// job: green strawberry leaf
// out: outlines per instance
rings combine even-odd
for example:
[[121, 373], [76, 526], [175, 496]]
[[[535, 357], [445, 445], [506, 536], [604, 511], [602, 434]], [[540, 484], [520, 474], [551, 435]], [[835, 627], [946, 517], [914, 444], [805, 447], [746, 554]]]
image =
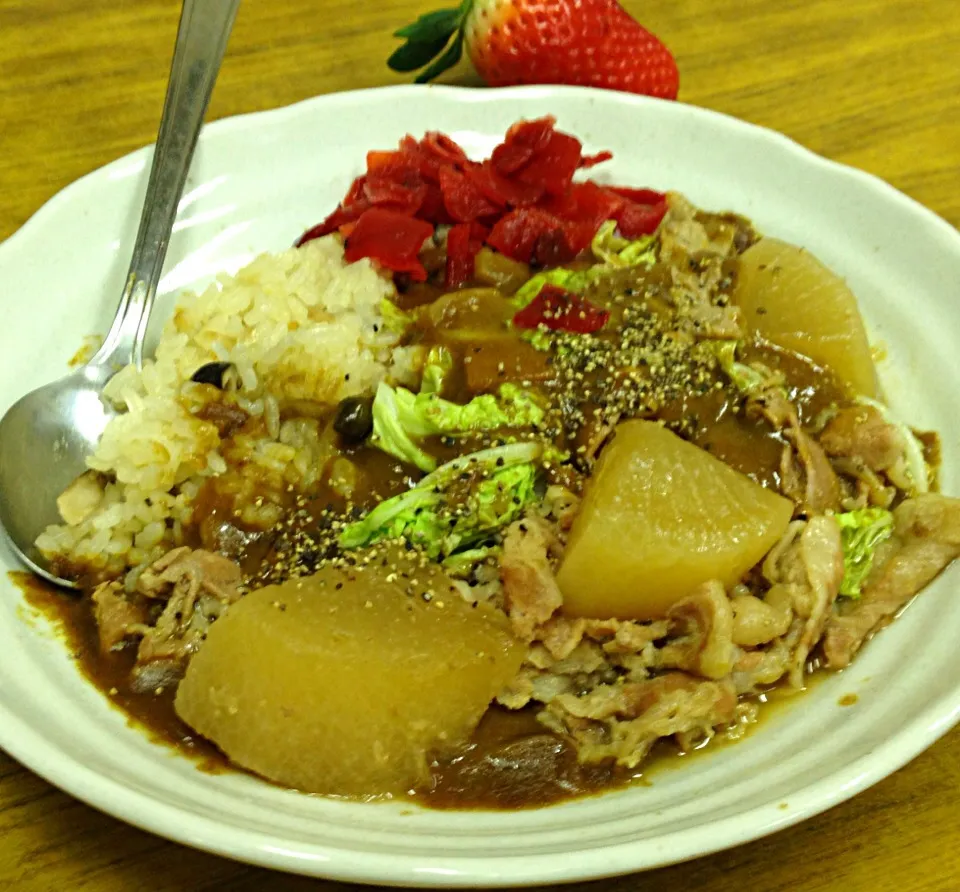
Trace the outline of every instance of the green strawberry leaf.
[[422, 15], [414, 22], [394, 32], [394, 37], [405, 38], [414, 42], [431, 43], [443, 38], [445, 44], [447, 40], [459, 26], [463, 11], [462, 7], [442, 9]]
[[464, 40], [462, 31], [458, 31], [454, 40], [443, 54], [416, 77], [415, 82], [419, 84], [428, 82], [459, 62], [462, 54]]
[[427, 64], [443, 50], [447, 43], [450, 35], [448, 34], [429, 42], [411, 39], [395, 50], [387, 60], [387, 64], [391, 70], [399, 72], [410, 72], [420, 68]]

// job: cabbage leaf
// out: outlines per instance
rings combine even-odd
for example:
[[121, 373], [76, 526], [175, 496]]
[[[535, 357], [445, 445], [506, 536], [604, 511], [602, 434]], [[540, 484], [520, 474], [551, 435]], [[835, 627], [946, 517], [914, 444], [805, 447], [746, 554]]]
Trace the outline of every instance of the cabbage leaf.
[[545, 413], [536, 397], [528, 391], [509, 383], [502, 385], [497, 395], [485, 394], [474, 398], [464, 405], [443, 399], [435, 389], [436, 379], [431, 377], [427, 390], [416, 394], [402, 387], [394, 388], [384, 382], [378, 386], [373, 405], [373, 431], [370, 442], [376, 447], [425, 471], [433, 471], [438, 462], [421, 448], [422, 439], [435, 435], [461, 436], [472, 432], [511, 428], [531, 428], [541, 424]]
[[574, 270], [560, 267], [544, 271], [532, 277], [513, 295], [512, 302], [518, 310], [528, 306], [536, 297], [544, 285], [554, 285], [574, 293], [580, 293], [599, 280], [613, 268], [619, 268], [642, 265], [651, 266], [656, 262], [656, 236], [647, 236], [637, 240], [628, 240], [616, 234], [616, 221], [610, 220], [602, 224], [591, 242], [591, 251], [599, 262], [584, 269]]
[[844, 572], [839, 594], [852, 598], [859, 598], [862, 593], [862, 587], [872, 569], [875, 551], [878, 546], [893, 534], [894, 520], [891, 512], [881, 508], [865, 508], [835, 515], [836, 520], [840, 527], [843, 552]]
[[465, 455], [443, 465], [425, 477], [413, 488], [379, 504], [364, 517], [345, 527], [340, 536], [341, 548], [353, 549], [371, 545], [379, 541], [403, 538], [436, 561], [456, 553], [478, 548], [503, 527], [522, 516], [527, 507], [536, 500], [536, 484], [542, 446], [534, 441], [496, 447]]

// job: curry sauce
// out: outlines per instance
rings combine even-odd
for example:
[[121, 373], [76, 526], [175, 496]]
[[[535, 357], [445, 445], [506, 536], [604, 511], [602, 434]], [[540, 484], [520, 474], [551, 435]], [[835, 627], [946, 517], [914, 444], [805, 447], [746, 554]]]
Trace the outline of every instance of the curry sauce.
[[174, 690], [167, 689], [157, 694], [138, 694], [130, 691], [130, 673], [134, 663], [135, 649], [127, 649], [101, 654], [96, 625], [87, 597], [66, 592], [26, 571], [9, 571], [8, 578], [20, 590], [27, 605], [46, 620], [72, 656], [80, 673], [126, 716], [131, 727], [141, 731], [153, 742], [171, 747], [195, 761], [200, 769], [211, 772], [230, 770], [229, 763], [216, 747], [195, 733], [178, 718], [173, 708]]
[[[435, 808], [509, 808], [536, 807], [628, 784], [673, 763], [679, 747], [659, 743], [640, 771], [617, 768], [611, 764], [587, 765], [580, 763], [573, 746], [541, 725], [531, 707], [514, 712], [493, 704], [487, 712], [466, 747], [445, 761], [432, 763], [430, 785], [413, 793], [416, 800]], [[101, 654], [95, 621], [87, 597], [64, 593], [27, 572], [10, 572], [10, 579], [20, 588], [28, 605], [50, 622], [71, 653], [84, 677], [128, 717], [131, 725], [157, 743], [171, 747], [194, 760], [202, 771], [236, 770], [215, 746], [192, 731], [176, 714], [173, 703], [176, 688], [166, 688], [150, 695], [130, 691], [130, 673], [136, 656], [134, 647]], [[775, 486], [782, 441], [761, 424], [739, 418], [728, 395], [715, 391], [664, 409], [662, 419], [669, 425], [683, 426], [692, 440], [764, 486]], [[250, 574], [269, 561], [276, 548], [275, 538], [237, 529], [226, 500], [220, 501], [211, 487], [197, 500], [198, 536], [206, 547], [228, 548], [242, 541], [238, 554]], [[803, 395], [804, 413], [810, 418], [844, 396], [828, 373], [798, 356], [760, 344], [750, 347], [756, 358], [783, 371], [793, 391]], [[369, 494], [363, 501], [374, 501], [411, 486], [410, 473], [389, 456], [365, 446], [348, 451], [367, 474]], [[330, 492], [311, 501], [299, 524], [304, 528], [317, 528], [335, 495]], [[445, 448], [439, 440], [432, 445], [441, 456]]]
[[[406, 789], [418, 777], [412, 799], [435, 808], [529, 809], [639, 781], [692, 755], [744, 736], [788, 681], [796, 691], [815, 668], [813, 642], [798, 643], [810, 615], [800, 599], [815, 581], [798, 575], [801, 529], [818, 529], [823, 566], [836, 576], [835, 601], [845, 558], [833, 514], [875, 504], [861, 484], [885, 484], [849, 462], [845, 486], [817, 438], [857, 400], [828, 368], [760, 337], [761, 326], [742, 326], [735, 294], [755, 232], [737, 216], [704, 214], [675, 196], [676, 228], [656, 235], [656, 255], [635, 263], [594, 244], [564, 268], [521, 263], [482, 248], [471, 278], [446, 289], [442, 238], [422, 253], [427, 282], [396, 275], [395, 309], [376, 323], [401, 331], [394, 346], [420, 358], [364, 390], [325, 400], [282, 400], [268, 391], [213, 387], [187, 409], [216, 429], [224, 470], [191, 478], [181, 514], [167, 519], [165, 546], [182, 546], [98, 578], [84, 576], [86, 595], [66, 596], [23, 574], [12, 574], [29, 604], [53, 622], [86, 677], [149, 738], [190, 756], [205, 771], [225, 771], [228, 759], [178, 718], [173, 701], [180, 683], [182, 713], [242, 765], [294, 787], [338, 794], [321, 781], [286, 777], [265, 763], [294, 754], [312, 769], [338, 747], [366, 767], [399, 764], [396, 752], [412, 753], [418, 770], [388, 790]], [[446, 614], [495, 612], [518, 662], [490, 679], [458, 732], [385, 754], [390, 732], [435, 727], [408, 707], [416, 701], [453, 705], [467, 689], [453, 660], [418, 663], [445, 648], [465, 657], [492, 660], [492, 648], [463, 646], [456, 634], [394, 635], [404, 646], [394, 649], [375, 613], [353, 626], [348, 616], [374, 607], [370, 578], [398, 587], [397, 610], [444, 609], [444, 601], [421, 578], [427, 565], [455, 592]], [[729, 505], [719, 470], [734, 480], [749, 519], [764, 523], [763, 536], [727, 525], [727, 541], [753, 539], [757, 548], [735, 567], [718, 538], [703, 543]], [[231, 583], [218, 589], [195, 566], [164, 576], [171, 551], [229, 566]], [[150, 633], [185, 643], [170, 676], [137, 687], [136, 669], [169, 658]], [[293, 680], [280, 696], [276, 685], [214, 704], [205, 693], [228, 690], [245, 665], [248, 680]], [[814, 502], [803, 449], [819, 458], [833, 486], [828, 502]], [[325, 595], [295, 602], [271, 585], [307, 588], [336, 570]], [[621, 499], [651, 480], [666, 483], [657, 505]], [[111, 636], [100, 595], [135, 618]], [[639, 457], [635, 470], [604, 476], [623, 446]], [[656, 432], [663, 461], [628, 437], [640, 427]], [[260, 764], [231, 746], [246, 738], [268, 753]], [[891, 478], [884, 509], [901, 505], [906, 488]], [[579, 546], [583, 573], [577, 586], [564, 576]], [[274, 464], [254, 460], [257, 447], [282, 447]], [[312, 626], [293, 604], [322, 612], [327, 625]], [[697, 549], [707, 558], [686, 577], [679, 570]], [[518, 392], [535, 413], [508, 415]], [[463, 420], [476, 409], [492, 407], [483, 424]], [[337, 640], [363, 644], [364, 651], [336, 652]], [[517, 467], [526, 474], [521, 487], [502, 481]], [[605, 587], [624, 595], [618, 603], [600, 601]], [[183, 706], [192, 687], [198, 707], [192, 716]], [[527, 304], [509, 298], [532, 282]], [[584, 548], [583, 527], [603, 542]], [[354, 368], [335, 369], [337, 381], [350, 381]], [[639, 542], [644, 529], [659, 530], [652, 544]], [[295, 724], [257, 720], [270, 711]], [[612, 496], [596, 508], [604, 479]], [[244, 621], [249, 639], [229, 632]], [[566, 291], [566, 274], [581, 277]]]

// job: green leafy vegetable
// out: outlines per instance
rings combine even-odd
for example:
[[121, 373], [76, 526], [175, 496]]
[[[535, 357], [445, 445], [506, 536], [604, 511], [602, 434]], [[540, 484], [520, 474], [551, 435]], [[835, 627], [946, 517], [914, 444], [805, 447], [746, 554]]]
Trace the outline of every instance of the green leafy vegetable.
[[600, 267], [591, 267], [584, 270], [571, 270], [560, 267], [542, 272], [532, 277], [516, 292], [511, 300], [518, 310], [528, 306], [536, 297], [544, 285], [551, 284], [572, 292], [579, 292], [585, 289], [596, 280], [597, 274], [592, 271]]
[[760, 365], [750, 365], [736, 361], [737, 342], [732, 340], [707, 342], [707, 346], [714, 352], [721, 368], [737, 389], [744, 394], [748, 396], [775, 384], [779, 383], [773, 372]]
[[[373, 423], [373, 432], [370, 438], [370, 443], [383, 451], [396, 457], [425, 471], [432, 471], [436, 466], [436, 460], [422, 450], [412, 436], [411, 428], [418, 420], [415, 414], [409, 419], [397, 394], [404, 393], [413, 396], [410, 392], [400, 388], [395, 389], [383, 382], [378, 387], [372, 407]], [[429, 435], [430, 431], [419, 433], [421, 437]]]
[[591, 242], [591, 251], [597, 259], [608, 266], [621, 267], [643, 265], [652, 266], [656, 260], [656, 235], [650, 235], [632, 241], [617, 235], [617, 224], [615, 220], [609, 220], [602, 224]]
[[383, 329], [388, 332], [399, 336], [405, 333], [413, 321], [411, 316], [396, 306], [392, 301], [387, 298], [382, 298], [380, 305], [382, 324]]
[[478, 547], [501, 528], [517, 519], [536, 498], [537, 461], [543, 451], [539, 443], [523, 442], [484, 450], [454, 459], [422, 479], [414, 488], [381, 503], [362, 519], [346, 527], [341, 534], [340, 543], [343, 548], [352, 549], [370, 545], [381, 540], [404, 538], [436, 560], [460, 552]]
[[610, 269], [641, 265], [652, 266], [656, 259], [656, 236], [649, 236], [633, 241], [622, 238], [616, 234], [617, 221], [611, 220], [601, 225], [591, 244], [594, 255], [601, 262], [580, 270], [557, 268], [542, 272], [529, 279], [515, 294], [511, 300], [518, 311], [529, 305], [536, 297], [544, 285], [551, 284], [579, 294], [601, 279]]
[[445, 380], [451, 371], [454, 363], [453, 356], [448, 348], [441, 346], [430, 347], [426, 360], [421, 381], [421, 393], [438, 393], [442, 392]]
[[550, 352], [554, 345], [556, 340], [555, 333], [540, 328], [523, 330], [520, 335], [522, 339], [527, 341], [537, 350], [541, 352]]
[[502, 550], [499, 546], [491, 545], [464, 550], [448, 556], [443, 561], [443, 566], [449, 575], [458, 578], [467, 579], [472, 575], [477, 565], [490, 558], [498, 556]]
[[[437, 465], [436, 460], [421, 448], [420, 441], [429, 436], [443, 434], [457, 437], [471, 432], [507, 428], [524, 428], [540, 425], [544, 418], [544, 411], [534, 396], [513, 384], [502, 384], [497, 397], [491, 394], [481, 395], [462, 405], [444, 399], [434, 390], [415, 394], [404, 388], [393, 388], [385, 383], [380, 383], [373, 404], [374, 426], [370, 444], [425, 471], [432, 471]], [[436, 381], [432, 375], [427, 387], [434, 388]]]
[[840, 589], [840, 594], [852, 598], [860, 598], [863, 584], [872, 569], [876, 547], [892, 535], [894, 522], [892, 513], [886, 509], [876, 508], [867, 508], [835, 515], [841, 530], [841, 538], [843, 550], [844, 574]]
[[543, 421], [544, 411], [532, 395], [513, 384], [505, 384], [500, 387], [498, 397], [488, 394], [476, 397], [466, 404], [461, 405], [442, 399], [433, 394], [421, 394], [413, 399], [411, 409], [419, 414], [424, 428], [429, 428], [435, 433], [461, 434], [474, 431], [537, 426]]

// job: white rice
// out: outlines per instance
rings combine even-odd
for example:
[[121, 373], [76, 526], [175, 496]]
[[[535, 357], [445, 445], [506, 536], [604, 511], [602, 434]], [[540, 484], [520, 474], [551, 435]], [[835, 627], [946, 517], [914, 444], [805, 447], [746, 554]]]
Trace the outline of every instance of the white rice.
[[[398, 334], [385, 324], [381, 313], [382, 299], [395, 296], [394, 284], [367, 260], [346, 265], [340, 240], [332, 235], [274, 255], [262, 255], [232, 277], [224, 275], [200, 294], [183, 294], [161, 336], [154, 359], [121, 370], [108, 384], [104, 395], [126, 411], [111, 422], [87, 464], [105, 479], [104, 496], [95, 511], [77, 524], [51, 526], [37, 540], [42, 553], [68, 567], [101, 576], [117, 576], [154, 559], [183, 541], [183, 529], [191, 523], [194, 499], [205, 480], [216, 476], [218, 485], [234, 498], [242, 518], [262, 525], [279, 520], [278, 506], [268, 493], [293, 489], [306, 492], [318, 482], [333, 451], [331, 439], [317, 419], [346, 396], [372, 392], [383, 377], [408, 384], [415, 378], [420, 356], [416, 349], [397, 347]], [[235, 403], [262, 422], [262, 435], [241, 434], [222, 442], [217, 427], [194, 414], [219, 393], [189, 381], [197, 368], [214, 361], [234, 363], [241, 384]]]

